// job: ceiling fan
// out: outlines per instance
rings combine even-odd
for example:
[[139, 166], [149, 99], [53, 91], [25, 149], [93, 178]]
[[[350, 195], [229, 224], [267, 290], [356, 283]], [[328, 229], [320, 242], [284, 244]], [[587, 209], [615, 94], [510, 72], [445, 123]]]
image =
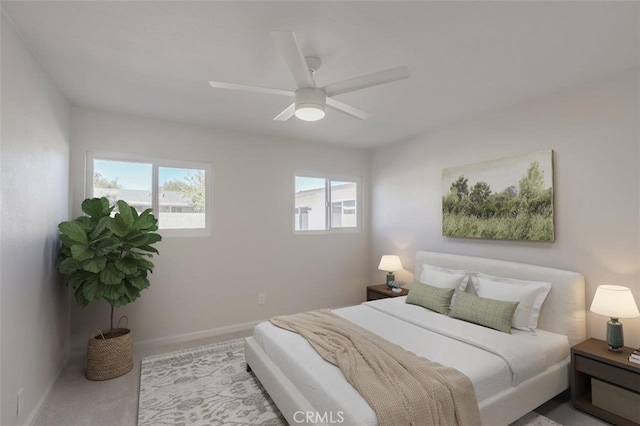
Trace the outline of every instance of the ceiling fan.
[[304, 57], [301, 51], [295, 34], [291, 31], [273, 31], [271, 34], [277, 45], [284, 60], [290, 69], [298, 87], [295, 91], [260, 87], [233, 83], [209, 81], [210, 85], [215, 88], [256, 92], [295, 97], [295, 101], [273, 119], [277, 121], [287, 121], [293, 116], [305, 121], [316, 121], [325, 117], [325, 107], [328, 106], [358, 119], [365, 119], [369, 117], [368, 113], [337, 100], [334, 96], [402, 79], [408, 78], [410, 74], [407, 66], [401, 66], [365, 75], [351, 79], [331, 84], [318, 88], [312, 76], [321, 64], [321, 59], [314, 57]]

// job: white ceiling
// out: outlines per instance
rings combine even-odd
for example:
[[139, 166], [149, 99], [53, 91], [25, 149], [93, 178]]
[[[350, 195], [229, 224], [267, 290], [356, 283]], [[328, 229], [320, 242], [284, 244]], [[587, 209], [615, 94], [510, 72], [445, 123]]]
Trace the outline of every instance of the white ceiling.
[[[67, 97], [76, 104], [255, 133], [349, 145], [366, 148], [405, 139], [436, 127], [505, 107], [594, 78], [640, 66], [639, 2], [206, 2], [112, 2], [2, 1], [2, 6], [46, 70]], [[271, 120], [292, 101], [282, 96], [210, 89], [207, 82], [214, 80], [294, 90], [296, 86], [269, 33], [273, 30], [294, 30], [305, 55], [319, 56], [324, 62], [315, 76], [318, 86], [405, 64], [412, 74], [408, 79], [336, 97], [373, 115], [362, 122], [330, 109], [325, 119], [311, 124], [294, 118], [285, 123]]]

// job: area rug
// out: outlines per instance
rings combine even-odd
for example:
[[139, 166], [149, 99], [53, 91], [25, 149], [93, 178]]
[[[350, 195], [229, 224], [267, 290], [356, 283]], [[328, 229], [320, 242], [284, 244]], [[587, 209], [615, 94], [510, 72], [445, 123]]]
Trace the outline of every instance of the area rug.
[[138, 412], [138, 426], [178, 425], [249, 426], [253, 425], [270, 426], [279, 426], [287, 424], [275, 405], [253, 374], [246, 371], [244, 356], [244, 338], [143, 358], [141, 369], [140, 392]]
[[[287, 423], [253, 373], [247, 372], [244, 357], [244, 338], [148, 357], [142, 360], [138, 414], [138, 426], [174, 425], [213, 426], [286, 426]], [[536, 413], [531, 412], [510, 426], [561, 426], [551, 420]]]

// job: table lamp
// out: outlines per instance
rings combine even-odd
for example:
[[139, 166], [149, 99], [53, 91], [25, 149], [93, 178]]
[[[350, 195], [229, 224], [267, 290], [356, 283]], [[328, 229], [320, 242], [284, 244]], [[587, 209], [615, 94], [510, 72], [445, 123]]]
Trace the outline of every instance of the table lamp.
[[386, 285], [391, 288], [391, 283], [395, 280], [395, 276], [393, 272], [402, 270], [403, 268], [399, 256], [393, 255], [383, 255], [379, 264], [378, 269], [383, 271], [387, 271], [386, 280]]
[[617, 320], [620, 318], [632, 318], [639, 317], [640, 313], [633, 297], [631, 290], [627, 287], [612, 285], [602, 285], [598, 286], [589, 311], [605, 316], [609, 316], [610, 320], [607, 324], [606, 341], [609, 346], [609, 351], [620, 352], [624, 346], [623, 329], [622, 324]]

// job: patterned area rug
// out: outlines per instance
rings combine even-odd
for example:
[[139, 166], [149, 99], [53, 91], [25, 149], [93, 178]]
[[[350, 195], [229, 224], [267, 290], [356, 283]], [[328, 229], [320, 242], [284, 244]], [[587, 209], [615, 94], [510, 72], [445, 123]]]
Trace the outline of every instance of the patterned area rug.
[[230, 341], [143, 358], [141, 369], [140, 392], [138, 415], [138, 426], [179, 425], [248, 426], [252, 425], [271, 426], [281, 426], [287, 424], [275, 405], [253, 374], [246, 371], [246, 365], [244, 359], [244, 338]]
[[[245, 426], [259, 425], [266, 426], [286, 426], [287, 423], [253, 374], [246, 371], [244, 357], [244, 338], [225, 342], [148, 357], [142, 361], [138, 418], [138, 426], [178, 425]], [[561, 426], [557, 423], [536, 413], [531, 412], [510, 426]]]

